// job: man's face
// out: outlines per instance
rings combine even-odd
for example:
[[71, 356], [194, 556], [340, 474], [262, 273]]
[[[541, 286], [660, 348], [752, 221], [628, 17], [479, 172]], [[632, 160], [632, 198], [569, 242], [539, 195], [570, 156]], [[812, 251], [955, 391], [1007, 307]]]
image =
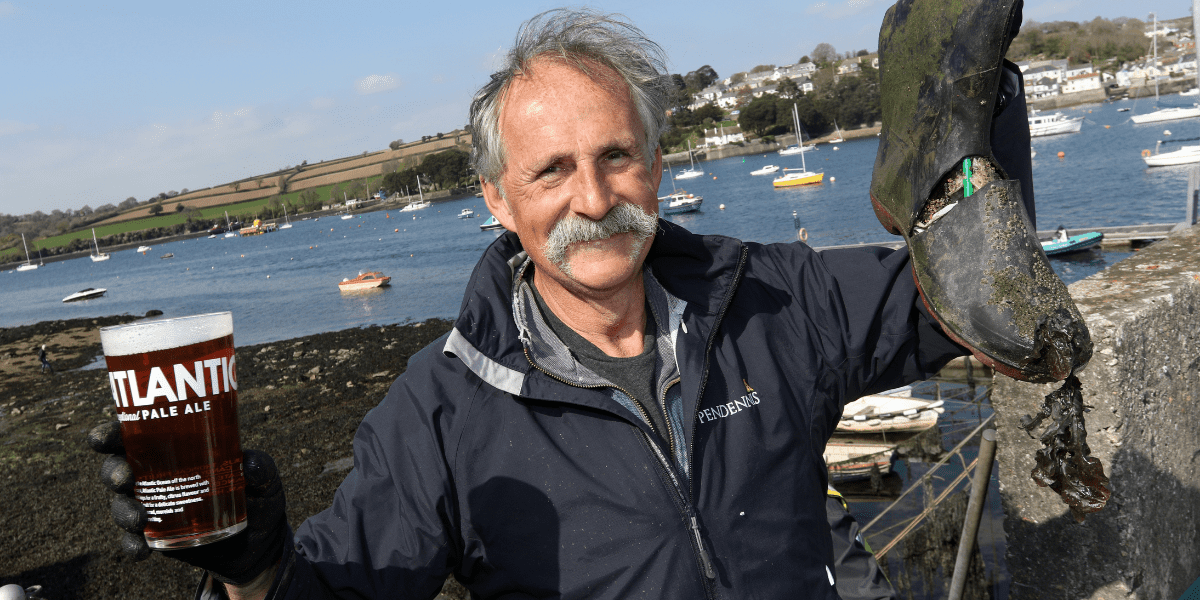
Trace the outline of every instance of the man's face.
[[620, 204], [630, 204], [652, 215], [657, 215], [657, 191], [661, 176], [661, 161], [658, 151], [649, 170], [645, 161], [643, 129], [625, 85], [612, 70], [593, 64], [592, 72], [611, 81], [602, 86], [573, 67], [554, 60], [535, 60], [533, 68], [513, 81], [505, 98], [499, 122], [506, 153], [506, 165], [501, 180], [507, 198], [501, 198], [496, 187], [485, 182], [484, 191], [489, 209], [506, 228], [517, 233], [536, 266], [540, 288], [543, 274], [578, 296], [617, 290], [638, 273], [653, 238], [641, 239], [633, 233], [618, 233], [604, 239], [569, 244], [557, 253], [546, 245], [559, 222], [576, 218], [600, 221]]

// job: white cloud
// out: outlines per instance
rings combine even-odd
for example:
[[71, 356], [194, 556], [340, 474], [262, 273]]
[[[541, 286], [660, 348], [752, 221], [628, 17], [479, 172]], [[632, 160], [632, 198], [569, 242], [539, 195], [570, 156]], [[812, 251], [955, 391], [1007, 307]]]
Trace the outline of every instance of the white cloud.
[[8, 1], [0, 2], [0, 18], [3, 18], [11, 16], [17, 13], [17, 9], [16, 5], [12, 2]]
[[39, 127], [35, 124], [22, 123], [17, 121], [7, 120], [0, 119], [0, 136], [12, 135], [35, 130]]
[[372, 74], [356, 82], [355, 87], [359, 94], [365, 95], [383, 92], [395, 89], [401, 87], [401, 82], [399, 78], [392, 74], [384, 75], [376, 75]]

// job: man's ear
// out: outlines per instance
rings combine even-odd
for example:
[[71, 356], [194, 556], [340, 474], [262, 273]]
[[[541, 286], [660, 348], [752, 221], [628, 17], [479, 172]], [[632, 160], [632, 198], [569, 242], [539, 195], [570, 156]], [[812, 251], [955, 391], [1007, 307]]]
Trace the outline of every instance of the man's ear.
[[480, 181], [485, 201], [489, 211], [507, 230], [515, 232], [515, 220], [510, 209], [508, 201], [501, 196], [499, 188], [492, 183], [486, 180], [481, 176]]

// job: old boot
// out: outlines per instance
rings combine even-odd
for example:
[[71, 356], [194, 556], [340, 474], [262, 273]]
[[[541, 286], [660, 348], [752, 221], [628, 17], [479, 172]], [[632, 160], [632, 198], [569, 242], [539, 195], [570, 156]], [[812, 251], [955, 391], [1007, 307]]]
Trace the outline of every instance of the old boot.
[[1093, 351], [1088, 331], [1064, 284], [1053, 271], [1023, 205], [1021, 183], [1005, 174], [991, 150], [991, 132], [1004, 56], [1020, 20], [1020, 0], [900, 0], [885, 16], [879, 43], [883, 124], [871, 188], [872, 204], [881, 223], [892, 233], [904, 236], [912, 256], [915, 277], [925, 304], [947, 333], [986, 364], [1013, 378], [1038, 382], [1060, 381], [1087, 363]]

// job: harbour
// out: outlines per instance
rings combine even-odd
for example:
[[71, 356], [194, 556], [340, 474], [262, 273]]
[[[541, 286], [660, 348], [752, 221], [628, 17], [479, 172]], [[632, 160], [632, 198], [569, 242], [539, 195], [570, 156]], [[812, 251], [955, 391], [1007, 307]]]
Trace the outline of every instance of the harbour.
[[[456, 217], [465, 209], [486, 213], [482, 199], [463, 197], [409, 213], [385, 210], [359, 213], [347, 220], [326, 218], [293, 221], [293, 228], [250, 238], [191, 238], [155, 244], [145, 256], [130, 249], [111, 251], [111, 260], [100, 263], [79, 259], [47, 263], [34, 273], [0, 272], [0, 300], [5, 306], [0, 326], [10, 327], [43, 321], [163, 311], [167, 316], [232, 309], [239, 347], [263, 345], [346, 328], [421, 322], [431, 318], [454, 318], [462, 290], [479, 254], [499, 234], [481, 231], [473, 220]], [[1039, 232], [1049, 234], [1057, 224], [1072, 230], [1102, 230], [1113, 243], [1082, 256], [1051, 262], [1065, 281], [1076, 282], [1121, 263], [1186, 219], [1187, 168], [1147, 169], [1137, 154], [1147, 141], [1162, 135], [1162, 126], [1135, 126], [1110, 103], [1074, 109], [1086, 120], [1080, 133], [1034, 140]], [[915, 597], [940, 597], [946, 583], [944, 555], [934, 559], [920, 550], [962, 522], [950, 481], [960, 482], [978, 447], [972, 436], [994, 416], [989, 384], [965, 362], [955, 373], [915, 386], [914, 396], [946, 401], [949, 410], [935, 431], [904, 451], [891, 475], [850, 498], [859, 523], [869, 524], [905, 492], [907, 499], [864, 532], [897, 586]], [[706, 198], [701, 211], [666, 217], [698, 233], [729, 235], [753, 242], [791, 242], [802, 226], [816, 249], [881, 244], [897, 246], [899, 239], [881, 230], [866, 196], [877, 141], [867, 138], [821, 147], [806, 157], [809, 169], [827, 174], [823, 184], [775, 191], [767, 178], [753, 178], [748, 173], [767, 164], [798, 166], [799, 158], [757, 154], [699, 163], [705, 174], [686, 183], [689, 191]], [[979, 536], [982, 565], [972, 584], [994, 598], [1006, 598], [1026, 582], [1009, 575], [1002, 495], [994, 478]], [[394, 280], [391, 286], [356, 294], [340, 294], [337, 283], [361, 271], [380, 271]], [[60, 299], [85, 287], [108, 289], [104, 297], [63, 305]], [[919, 518], [940, 523], [930, 530], [915, 525], [906, 538], [900, 533]], [[950, 516], [935, 512], [936, 498], [945, 497]], [[945, 456], [952, 457], [935, 477], [926, 476]], [[659, 194], [672, 191], [665, 172]], [[1171, 126], [1180, 130], [1197, 125], [1186, 121]], [[166, 252], [175, 255], [169, 262], [157, 258]]]

